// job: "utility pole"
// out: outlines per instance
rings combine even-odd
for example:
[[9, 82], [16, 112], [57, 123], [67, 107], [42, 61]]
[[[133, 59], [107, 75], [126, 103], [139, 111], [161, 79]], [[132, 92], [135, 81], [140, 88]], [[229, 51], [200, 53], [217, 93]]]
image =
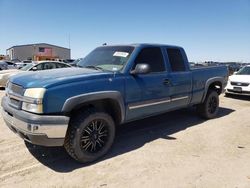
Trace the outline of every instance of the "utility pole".
[[68, 43], [69, 51], [70, 55], [69, 53], [69, 58], [71, 58], [71, 48], [70, 50], [71, 46], [70, 41], [71, 43], [70, 38], [70, 34], [69, 32], [68, 39]]
[[70, 50], [71, 46], [69, 45], [71, 45], [70, 42], [70, 34], [69, 32], [68, 42], [69, 48]]

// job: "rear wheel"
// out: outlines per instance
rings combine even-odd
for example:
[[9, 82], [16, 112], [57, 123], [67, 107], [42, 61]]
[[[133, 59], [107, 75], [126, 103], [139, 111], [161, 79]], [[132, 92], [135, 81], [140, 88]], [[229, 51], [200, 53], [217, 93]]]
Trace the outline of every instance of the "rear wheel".
[[91, 162], [96, 160], [104, 155], [112, 146], [115, 135], [115, 126], [114, 122], [112, 118], [109, 114], [102, 112], [94, 112], [86, 111], [81, 113], [80, 113], [72, 119], [66, 136], [64, 145], [69, 155], [75, 159], [80, 162]]
[[219, 109], [219, 99], [218, 94], [217, 92], [213, 90], [209, 90], [205, 99], [203, 103], [198, 105], [197, 108], [198, 113], [204, 118], [209, 119], [215, 118], [218, 113]]

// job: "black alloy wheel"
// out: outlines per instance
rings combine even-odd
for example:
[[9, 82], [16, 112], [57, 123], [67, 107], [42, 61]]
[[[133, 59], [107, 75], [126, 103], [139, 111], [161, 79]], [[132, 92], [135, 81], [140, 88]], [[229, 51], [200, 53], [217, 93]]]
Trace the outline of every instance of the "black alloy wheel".
[[85, 152], [94, 153], [96, 153], [102, 150], [102, 149], [106, 144], [108, 140], [109, 129], [108, 128], [107, 123], [105, 120], [101, 119], [98, 119], [91, 121], [85, 128], [82, 132], [80, 140], [81, 144], [80, 142], [81, 149]]
[[206, 97], [203, 103], [197, 105], [197, 111], [201, 117], [205, 118], [206, 119], [211, 119], [216, 117], [218, 113], [219, 109], [219, 100], [218, 93], [214, 90], [209, 90], [207, 93]]
[[72, 118], [69, 124], [69, 128], [68, 128], [65, 140], [64, 146], [69, 155], [73, 158], [80, 162], [84, 163], [88, 162], [92, 162], [96, 160], [106, 154], [111, 147], [113, 143], [115, 135], [115, 124], [112, 117], [108, 113], [102, 112], [96, 112], [93, 110], [86, 110], [79, 113]]
[[213, 114], [216, 110], [218, 106], [218, 102], [216, 97], [215, 96], [211, 96], [213, 97], [210, 97], [208, 104], [208, 110], [210, 114]]

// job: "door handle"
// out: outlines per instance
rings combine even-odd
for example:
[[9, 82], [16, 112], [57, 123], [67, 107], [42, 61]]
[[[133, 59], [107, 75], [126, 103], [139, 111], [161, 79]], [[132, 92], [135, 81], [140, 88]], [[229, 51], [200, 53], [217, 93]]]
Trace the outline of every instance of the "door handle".
[[164, 79], [163, 84], [165, 85], [169, 85], [170, 84], [170, 80], [168, 79]]

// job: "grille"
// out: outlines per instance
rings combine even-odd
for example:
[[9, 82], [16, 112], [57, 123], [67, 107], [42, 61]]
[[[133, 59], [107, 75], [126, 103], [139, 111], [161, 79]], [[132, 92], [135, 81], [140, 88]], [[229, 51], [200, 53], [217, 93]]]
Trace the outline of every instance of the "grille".
[[16, 107], [19, 107], [20, 103], [21, 102], [15, 99], [10, 98], [10, 100], [9, 100], [12, 105]]
[[9, 82], [8, 86], [8, 90], [12, 93], [17, 94], [22, 96], [24, 92], [24, 90], [21, 86], [14, 84], [10, 82]]
[[238, 86], [248, 86], [250, 84], [248, 83], [235, 82], [231, 82], [231, 85]]
[[14, 84], [10, 82], [9, 81], [7, 88], [7, 93], [9, 94], [8, 97], [8, 101], [11, 106], [17, 109], [20, 109], [21, 108], [21, 104], [22, 102], [18, 100], [11, 96], [12, 93], [15, 96], [23, 96], [24, 90], [21, 86]]

